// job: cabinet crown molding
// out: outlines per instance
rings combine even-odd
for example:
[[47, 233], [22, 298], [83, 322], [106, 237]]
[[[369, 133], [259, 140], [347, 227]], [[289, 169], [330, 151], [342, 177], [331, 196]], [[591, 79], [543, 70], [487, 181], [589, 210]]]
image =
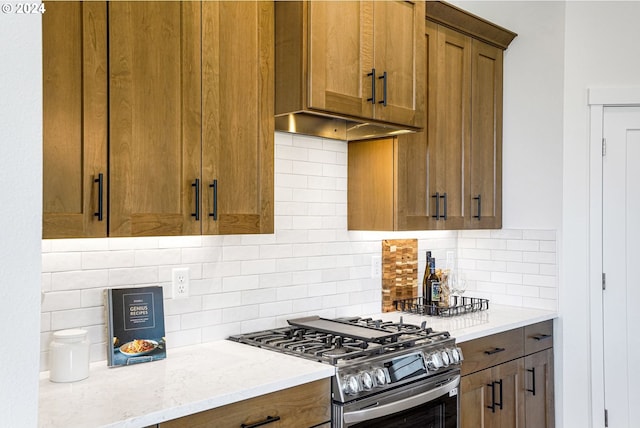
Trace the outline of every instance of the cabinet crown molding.
[[426, 19], [435, 23], [448, 27], [489, 44], [505, 50], [517, 35], [517, 34], [511, 31], [448, 3], [440, 1], [428, 1], [426, 5]]

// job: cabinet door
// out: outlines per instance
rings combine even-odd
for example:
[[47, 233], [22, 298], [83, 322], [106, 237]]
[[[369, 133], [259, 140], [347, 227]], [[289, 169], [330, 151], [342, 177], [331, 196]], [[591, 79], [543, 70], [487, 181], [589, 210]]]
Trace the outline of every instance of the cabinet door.
[[489, 427], [494, 428], [505, 428], [524, 427], [524, 401], [522, 375], [523, 371], [523, 359], [521, 358], [462, 377], [461, 382], [461, 428]]
[[496, 401], [501, 400], [502, 408], [495, 412], [499, 414], [500, 422], [496, 427], [508, 428], [523, 427], [525, 422], [524, 391], [523, 375], [524, 371], [524, 358], [519, 358], [492, 368], [493, 376], [495, 380], [500, 380], [502, 383], [501, 387], [496, 383]]
[[460, 417], [460, 428], [499, 427], [499, 415], [486, 407], [492, 404], [492, 389], [491, 385], [494, 380], [491, 369], [486, 369], [461, 378], [461, 385], [460, 404], [461, 408]]
[[[107, 233], [106, 209], [107, 173], [107, 56], [106, 2], [72, 2], [46, 2], [47, 13], [42, 17], [43, 55], [43, 238], [105, 237]], [[101, 173], [103, 180], [103, 192], [99, 191], [99, 183], [95, 182]], [[101, 205], [103, 210], [102, 220], [94, 214], [99, 211]]]
[[367, 76], [374, 67], [373, 38], [373, 6], [371, 2], [349, 1], [314, 1], [308, 3], [308, 30], [309, 62], [308, 66], [309, 84], [308, 104], [310, 108], [330, 112], [365, 118], [373, 118], [372, 81], [377, 80]]
[[469, 166], [470, 176], [467, 222], [469, 228], [501, 228], [502, 222], [502, 92], [503, 66], [503, 50], [473, 39], [472, 48], [472, 112], [472, 124]]
[[[431, 213], [435, 213], [434, 200], [430, 197], [435, 191], [434, 160], [431, 156], [429, 140], [435, 136], [435, 130], [431, 127], [427, 127], [424, 131], [398, 136], [398, 156], [396, 161], [398, 182], [397, 189], [397, 205], [396, 210], [398, 230], [425, 230], [437, 228], [437, 224]], [[423, 63], [420, 68], [425, 70], [420, 90], [424, 94], [419, 98], [418, 112], [423, 117], [422, 122], [429, 123], [435, 116], [435, 109], [427, 109], [435, 95], [433, 85], [436, 75], [435, 70], [437, 58], [437, 25], [426, 20], [424, 35], [424, 55], [416, 57]]]
[[425, 54], [424, 41], [425, 2], [387, 1], [382, 2], [374, 1], [374, 43], [375, 55], [374, 62], [377, 74], [376, 105], [374, 115], [377, 120], [413, 126], [424, 126], [423, 116], [418, 109], [419, 97], [424, 96], [421, 79], [424, 75], [423, 59]]
[[274, 86], [273, 63], [273, 2], [246, 1], [242, 2], [202, 2], [203, 23], [202, 68], [203, 110], [202, 170], [203, 186], [203, 234], [273, 233], [273, 196], [274, 142], [273, 108]]
[[554, 378], [553, 355], [553, 349], [548, 349], [525, 357], [525, 392], [526, 426], [529, 428], [552, 428], [555, 426], [554, 403]]
[[471, 38], [443, 27], [439, 26], [437, 36], [437, 60], [430, 80], [435, 86], [435, 91], [431, 92], [428, 100], [429, 123], [433, 125], [433, 132], [429, 139], [429, 173], [435, 175], [430, 184], [431, 215], [439, 215], [438, 228], [451, 229], [460, 229], [464, 227], [465, 205], [465, 183], [468, 175], [467, 160], [471, 129]]
[[200, 3], [196, 2], [113, 2], [109, 3], [110, 123], [110, 210], [109, 236], [179, 235], [200, 234], [200, 223], [193, 214], [203, 215], [196, 203], [196, 180], [200, 180], [201, 166], [200, 31]]

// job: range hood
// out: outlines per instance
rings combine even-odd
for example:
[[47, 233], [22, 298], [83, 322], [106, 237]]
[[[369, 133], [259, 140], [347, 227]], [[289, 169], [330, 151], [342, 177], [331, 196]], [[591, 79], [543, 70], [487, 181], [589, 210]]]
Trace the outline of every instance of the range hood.
[[412, 127], [389, 124], [381, 122], [368, 121], [352, 118], [336, 117], [317, 112], [304, 111], [286, 114], [275, 117], [275, 127], [276, 131], [294, 133], [339, 140], [351, 141], [382, 137], [387, 137], [416, 132], [421, 131], [421, 129]]

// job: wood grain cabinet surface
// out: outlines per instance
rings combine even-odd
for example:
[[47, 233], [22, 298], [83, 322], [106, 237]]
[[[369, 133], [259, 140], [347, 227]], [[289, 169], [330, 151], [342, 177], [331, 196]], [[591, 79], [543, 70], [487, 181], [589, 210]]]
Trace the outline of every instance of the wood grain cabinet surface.
[[462, 368], [461, 391], [461, 428], [475, 428], [481, 426], [488, 428], [501, 427], [552, 428], [555, 426], [553, 376], [553, 320], [543, 322], [459, 344], [464, 356]]
[[331, 413], [330, 408], [330, 383], [328, 379], [321, 380], [246, 400], [192, 415], [159, 424], [159, 428], [186, 428], [264, 426], [271, 428], [304, 428], [322, 426], [330, 426]]
[[375, 119], [383, 122], [418, 127], [424, 126], [422, 115], [418, 114], [417, 101], [421, 95], [421, 58], [424, 53], [422, 42], [424, 15], [424, 2], [386, 1], [306, 1], [302, 2], [276, 2], [276, 116], [306, 110], [312, 110], [330, 115], [363, 119]]
[[[273, 233], [273, 169], [274, 149], [273, 90], [274, 19], [272, 2], [248, 1], [244, 2], [114, 2], [107, 5], [92, 2], [52, 5], [52, 12], [44, 17], [44, 103], [45, 139], [44, 237], [129, 236], [258, 233]], [[104, 218], [100, 234], [83, 230], [95, 224], [97, 186], [92, 183], [100, 172], [104, 179]], [[82, 226], [68, 226], [72, 219]], [[50, 32], [58, 35], [49, 40]]]
[[[107, 197], [107, 59], [106, 2], [47, 2], [42, 22], [43, 62], [43, 238], [102, 237], [107, 235], [106, 207]], [[103, 216], [96, 216], [101, 207]], [[102, 177], [102, 193], [100, 189], [100, 177]]]
[[372, 212], [373, 207], [350, 198], [348, 207], [351, 217], [359, 221], [349, 221], [349, 229], [380, 230], [404, 230], [500, 228], [502, 207], [502, 70], [503, 52], [516, 34], [443, 2], [427, 2], [424, 35], [425, 55], [420, 58], [426, 71], [423, 81], [424, 102], [418, 106], [427, 126], [423, 132], [398, 136], [394, 143], [394, 156], [388, 158], [386, 163], [369, 164], [366, 156], [360, 158], [361, 148], [356, 152], [349, 143], [349, 161], [360, 166], [348, 178], [363, 182], [367, 179], [354, 175], [372, 168], [394, 177], [393, 193], [385, 199], [386, 210], [391, 212], [383, 223], [358, 213]]

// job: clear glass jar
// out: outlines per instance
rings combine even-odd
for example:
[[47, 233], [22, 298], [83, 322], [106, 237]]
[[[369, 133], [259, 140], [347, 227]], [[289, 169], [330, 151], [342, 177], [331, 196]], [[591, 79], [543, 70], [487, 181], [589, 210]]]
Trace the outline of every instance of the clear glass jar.
[[71, 329], [58, 331], [53, 333], [53, 339], [50, 344], [49, 348], [50, 370], [50, 380], [53, 382], [72, 382], [84, 379], [89, 376], [89, 342], [87, 338], [87, 331], [80, 329]]

